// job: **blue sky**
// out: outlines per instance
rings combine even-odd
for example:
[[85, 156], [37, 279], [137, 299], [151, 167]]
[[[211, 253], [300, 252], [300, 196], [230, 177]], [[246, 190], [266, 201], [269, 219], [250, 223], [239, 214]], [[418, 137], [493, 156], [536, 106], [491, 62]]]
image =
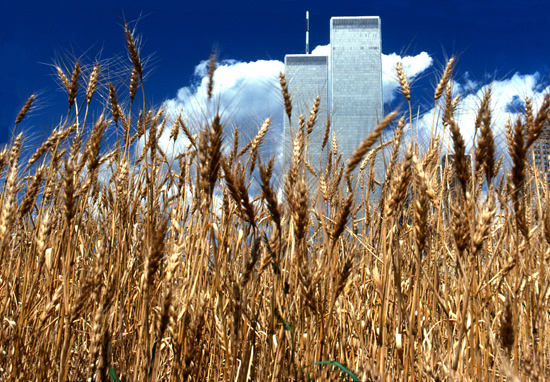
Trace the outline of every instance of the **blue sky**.
[[[201, 80], [201, 65], [215, 46], [226, 70], [217, 74], [222, 93], [239, 105], [257, 98], [256, 86], [270, 87], [271, 76], [278, 71], [286, 53], [302, 53], [304, 46], [304, 19], [306, 9], [310, 11], [310, 44], [312, 48], [329, 43], [329, 21], [331, 16], [379, 15], [382, 20], [382, 52], [387, 56], [386, 63], [394, 65], [394, 61], [409, 56], [408, 74], [417, 78], [412, 94], [417, 103], [427, 102], [433, 95], [433, 87], [447, 58], [452, 55], [458, 55], [456, 90], [472, 94], [471, 104], [475, 104], [479, 84], [494, 84], [508, 97], [530, 95], [536, 100], [546, 90], [550, 69], [549, 28], [550, 2], [543, 0], [508, 1], [426, 0], [422, 1], [388, 0], [359, 1], [355, 0], [326, 1], [276, 0], [204, 1], [74, 1], [54, 0], [30, 1], [3, 1], [0, 28], [0, 143], [8, 140], [16, 115], [30, 94], [37, 94], [37, 105], [26, 128], [39, 132], [46, 132], [54, 128], [66, 109], [66, 97], [57, 84], [51, 64], [68, 62], [67, 57], [79, 56], [84, 63], [92, 64], [96, 59], [107, 60], [119, 56], [125, 63], [124, 37], [121, 26], [124, 20], [137, 22], [137, 31], [141, 38], [142, 57], [149, 57], [145, 69], [148, 74], [145, 84], [149, 103], [159, 105], [164, 102], [175, 108], [186, 105], [196, 92]], [[264, 112], [278, 113], [277, 104], [269, 105]], [[502, 110], [506, 108], [512, 98], [503, 98]], [[117, 65], [111, 64], [110, 68], [115, 76]], [[250, 89], [244, 91], [242, 83], [247, 83]], [[395, 88], [395, 84], [388, 87], [390, 94]], [[244, 99], [234, 101], [237, 94]]]

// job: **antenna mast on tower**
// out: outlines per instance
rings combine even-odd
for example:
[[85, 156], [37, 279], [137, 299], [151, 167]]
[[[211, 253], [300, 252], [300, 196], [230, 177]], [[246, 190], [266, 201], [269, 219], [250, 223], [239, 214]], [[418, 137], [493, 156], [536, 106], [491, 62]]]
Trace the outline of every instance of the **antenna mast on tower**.
[[308, 54], [309, 54], [309, 12], [307, 9], [306, 14], [306, 46], [305, 53]]

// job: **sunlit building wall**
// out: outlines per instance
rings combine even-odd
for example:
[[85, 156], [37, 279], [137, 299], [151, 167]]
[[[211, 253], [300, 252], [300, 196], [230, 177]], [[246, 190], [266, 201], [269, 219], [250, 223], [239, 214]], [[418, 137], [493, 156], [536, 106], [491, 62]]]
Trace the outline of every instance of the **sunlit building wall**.
[[292, 133], [296, 134], [299, 128], [299, 118], [302, 114], [307, 122], [316, 97], [320, 97], [319, 111], [317, 117], [317, 123], [308, 138], [308, 162], [317, 169], [319, 166], [321, 155], [321, 146], [324, 134], [328, 108], [328, 57], [302, 54], [285, 55], [285, 73], [293, 103], [292, 116], [290, 123], [286, 115], [284, 117], [284, 124], [283, 128], [284, 140], [284, 157], [287, 164], [292, 157]]
[[337, 135], [339, 148], [344, 158], [348, 158], [361, 140], [365, 139], [383, 117], [382, 69], [381, 58], [381, 33], [379, 17], [333, 17], [330, 22], [331, 62], [331, 113], [333, 117], [333, 130]]
[[533, 145], [533, 156], [528, 159], [534, 159], [535, 167], [539, 170], [539, 174], [544, 177], [546, 181], [550, 184], [550, 125], [546, 123], [541, 132], [539, 137]]

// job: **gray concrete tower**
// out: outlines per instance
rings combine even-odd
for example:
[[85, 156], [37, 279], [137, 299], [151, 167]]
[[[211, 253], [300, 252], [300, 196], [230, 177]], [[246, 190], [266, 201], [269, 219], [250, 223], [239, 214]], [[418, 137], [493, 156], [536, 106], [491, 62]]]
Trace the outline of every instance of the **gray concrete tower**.
[[317, 118], [317, 122], [312, 133], [309, 137], [308, 150], [308, 161], [317, 168], [319, 164], [321, 152], [321, 145], [323, 137], [328, 108], [328, 57], [305, 54], [285, 55], [285, 73], [293, 103], [292, 118], [290, 125], [285, 113], [284, 120], [283, 130], [284, 138], [284, 157], [285, 165], [289, 164], [292, 157], [292, 152], [291, 129], [295, 135], [298, 130], [298, 123], [299, 117], [302, 113], [307, 123], [315, 98], [319, 96], [321, 101]]
[[383, 117], [382, 71], [381, 60], [381, 36], [380, 17], [332, 17], [330, 23], [330, 34], [331, 50], [330, 54], [331, 78], [331, 114], [333, 118], [333, 130], [337, 136], [340, 151], [347, 160], [353, 151], [363, 139], [365, 139]]

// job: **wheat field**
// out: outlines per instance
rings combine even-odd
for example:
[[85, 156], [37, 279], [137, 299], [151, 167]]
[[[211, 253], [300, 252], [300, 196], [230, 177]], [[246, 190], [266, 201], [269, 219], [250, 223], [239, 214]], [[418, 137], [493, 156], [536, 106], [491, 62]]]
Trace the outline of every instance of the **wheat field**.
[[[132, 29], [124, 28], [130, 65], [125, 86], [114, 86], [98, 64], [89, 66], [76, 62], [71, 72], [57, 67], [57, 75], [67, 94], [68, 110], [61, 124], [30, 153], [25, 150], [25, 134], [16, 135], [0, 153], [0, 381], [463, 381], [534, 381], [550, 379], [549, 317], [550, 195], [546, 178], [532, 164], [532, 147], [549, 120], [550, 95], [536, 111], [527, 101], [524, 116], [503, 126], [492, 126], [489, 90], [480, 104], [475, 125], [477, 136], [470, 154], [454, 116], [460, 100], [450, 86], [455, 59], [451, 59], [439, 77], [433, 97], [450, 143], [450, 156], [446, 156], [445, 136], [433, 134], [423, 146], [412, 133], [413, 116], [409, 83], [400, 64], [395, 70], [408, 111], [388, 114], [349, 158], [342, 158], [329, 121], [317, 120], [318, 105], [293, 128], [292, 157], [287, 167], [278, 166], [274, 158], [262, 158], [262, 144], [273, 128], [268, 118], [250, 142], [239, 142], [239, 134], [228, 131], [218, 113], [199, 121], [170, 118], [162, 108], [147, 107], [144, 68]], [[324, 132], [323, 149], [329, 160], [323, 164], [307, 162], [308, 136], [315, 128]], [[281, 98], [288, 119], [292, 114], [292, 98], [284, 75], [280, 74]], [[184, 136], [188, 146], [169, 153], [159, 140], [167, 131], [173, 144]], [[28, 117], [35, 101], [32, 95], [15, 120], [15, 128]], [[499, 150], [492, 131], [505, 131], [505, 150]], [[216, 62], [214, 54], [209, 62], [210, 99]], [[374, 163], [386, 154], [384, 174], [375, 171]], [[382, 132], [393, 131], [389, 140]]]

